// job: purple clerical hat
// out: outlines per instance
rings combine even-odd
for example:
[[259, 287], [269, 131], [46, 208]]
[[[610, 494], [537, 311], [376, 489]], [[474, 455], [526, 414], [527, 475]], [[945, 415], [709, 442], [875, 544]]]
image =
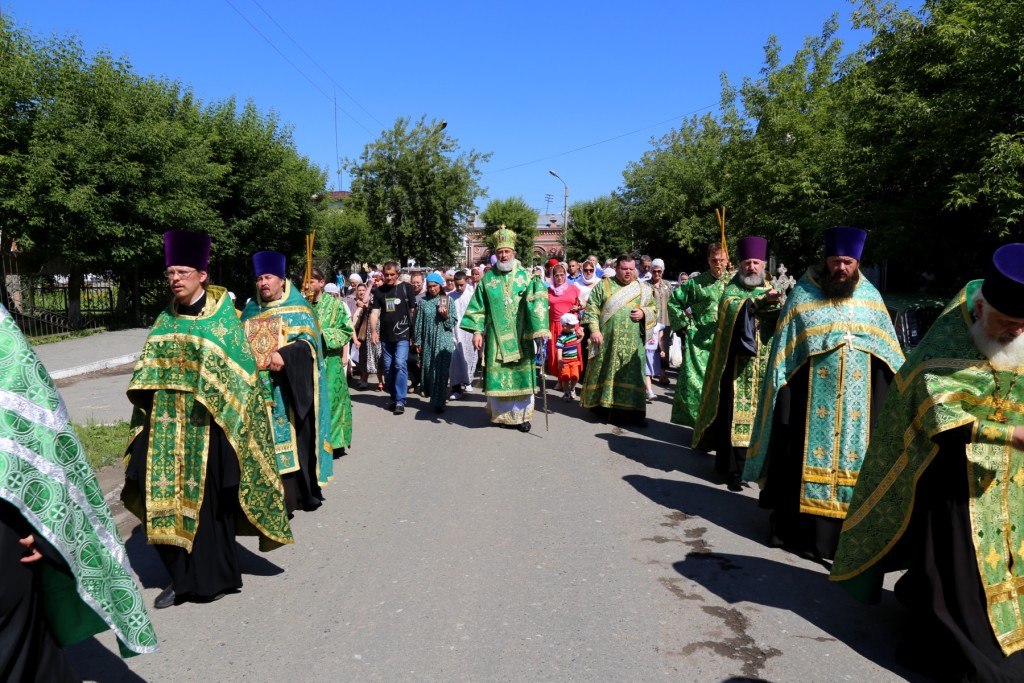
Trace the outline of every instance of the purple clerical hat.
[[284, 279], [286, 278], [286, 259], [284, 255], [278, 252], [270, 251], [261, 251], [253, 254], [254, 273], [257, 277], [266, 274], [272, 274]]
[[990, 305], [1004, 315], [1015, 318], [1024, 318], [1024, 243], [1011, 243], [998, 248], [993, 254], [991, 265], [982, 286], [982, 293]]
[[189, 267], [202, 271], [207, 271], [212, 238], [202, 233], [172, 230], [163, 234], [165, 249], [165, 266], [180, 266]]
[[737, 243], [737, 256], [738, 262], [750, 259], [758, 259], [763, 261], [767, 261], [768, 243], [765, 238], [758, 236], [749, 236], [740, 239]]
[[826, 258], [832, 256], [841, 256], [853, 258], [860, 261], [867, 235], [866, 231], [855, 227], [837, 226], [826, 229], [824, 234], [825, 252]]

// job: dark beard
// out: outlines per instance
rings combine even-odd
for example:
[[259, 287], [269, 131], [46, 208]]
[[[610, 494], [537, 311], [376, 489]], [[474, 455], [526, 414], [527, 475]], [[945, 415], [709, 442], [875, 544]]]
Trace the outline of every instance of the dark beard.
[[851, 298], [859, 282], [860, 276], [859, 270], [855, 272], [852, 278], [847, 281], [838, 281], [834, 279], [830, 270], [824, 265], [818, 267], [819, 278], [817, 278], [826, 297], [832, 299], [838, 299]]

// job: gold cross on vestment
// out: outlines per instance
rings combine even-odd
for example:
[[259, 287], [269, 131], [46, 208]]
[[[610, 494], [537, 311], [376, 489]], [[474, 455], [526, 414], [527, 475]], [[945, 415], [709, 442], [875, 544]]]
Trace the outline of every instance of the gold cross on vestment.
[[820, 379], [824, 379], [829, 376], [830, 372], [827, 368], [823, 367], [816, 371]]
[[855, 408], [850, 414], [850, 418], [855, 422], [859, 420], [863, 415], [859, 410]]
[[858, 381], [863, 378], [864, 374], [863, 373], [859, 368], [852, 373], [852, 377], [856, 380], [858, 380]]
[[821, 458], [826, 454], [826, 452], [821, 446], [817, 446], [812, 452], [816, 457]]
[[1024, 467], [1018, 467], [1017, 472], [1013, 475], [1012, 479], [1018, 487], [1024, 486]]
[[163, 428], [166, 429], [169, 424], [175, 421], [169, 414], [166, 410], [165, 413], [157, 418], [157, 422], [160, 422]]
[[162, 474], [160, 478], [153, 483], [160, 489], [160, 493], [163, 493], [166, 489], [171, 487], [174, 482], [167, 478], [166, 474]]
[[990, 568], [994, 570], [1001, 559], [1001, 555], [996, 552], [994, 547], [990, 547], [989, 553], [985, 556], [984, 561], [989, 564]]
[[829, 413], [828, 409], [823, 406], [819, 406], [815, 412], [819, 418], [823, 418], [827, 417]]

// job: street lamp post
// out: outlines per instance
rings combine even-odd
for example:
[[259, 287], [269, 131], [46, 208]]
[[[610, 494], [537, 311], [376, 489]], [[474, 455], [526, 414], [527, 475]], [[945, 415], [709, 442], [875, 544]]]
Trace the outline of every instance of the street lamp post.
[[549, 170], [549, 173], [563, 183], [564, 187], [564, 205], [562, 217], [563, 217], [563, 242], [564, 248], [563, 259], [567, 259], [568, 245], [568, 207], [569, 189], [567, 183], [553, 170]]

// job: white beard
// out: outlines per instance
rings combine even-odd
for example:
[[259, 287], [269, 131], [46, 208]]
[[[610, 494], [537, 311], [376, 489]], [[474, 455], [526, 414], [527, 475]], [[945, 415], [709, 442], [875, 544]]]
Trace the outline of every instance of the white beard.
[[982, 318], [976, 320], [971, 329], [972, 338], [977, 348], [988, 358], [991, 365], [995, 370], [1001, 372], [1012, 371], [1024, 364], [1024, 334], [1009, 341], [1003, 341], [989, 337], [984, 331], [985, 313]]
[[514, 261], [510, 260], [506, 262], [499, 261], [495, 262], [495, 268], [499, 271], [505, 273], [510, 272], [514, 265]]
[[750, 276], [745, 275], [741, 276], [741, 281], [746, 287], [754, 288], [762, 286], [765, 282], [765, 278], [763, 274], [748, 275]]

